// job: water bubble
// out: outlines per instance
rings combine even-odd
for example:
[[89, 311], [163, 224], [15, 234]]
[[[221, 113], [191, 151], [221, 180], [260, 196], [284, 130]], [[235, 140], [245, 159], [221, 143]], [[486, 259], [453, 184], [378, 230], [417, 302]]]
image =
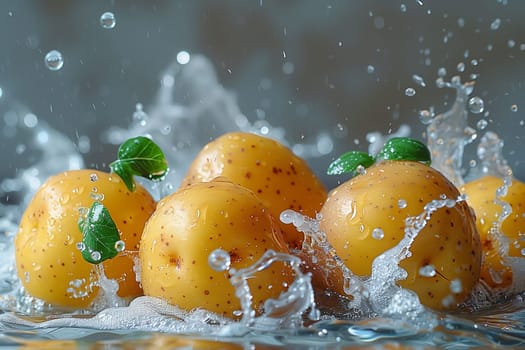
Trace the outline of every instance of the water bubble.
[[368, 65], [367, 68], [367, 73], [370, 74], [374, 73], [375, 69], [376, 68], [372, 65]]
[[490, 29], [493, 30], [498, 30], [501, 24], [501, 20], [500, 18], [496, 18], [490, 25]]
[[512, 112], [517, 112], [518, 110], [518, 106], [516, 104], [512, 104], [510, 108]]
[[104, 12], [100, 17], [100, 25], [105, 29], [113, 29], [116, 25], [116, 19], [114, 13], [110, 12]]
[[115, 250], [118, 250], [116, 251], [121, 252], [125, 250], [125, 242], [121, 240], [117, 240], [119, 241], [115, 242]]
[[52, 50], [47, 53], [44, 60], [47, 68], [52, 71], [56, 71], [60, 70], [63, 66], [64, 62], [62, 55], [59, 51], [55, 50]]
[[375, 228], [372, 232], [372, 237], [377, 240], [380, 240], [384, 238], [384, 232], [383, 230], [379, 228]]
[[426, 87], [426, 83], [425, 83], [423, 78], [421, 76], [414, 74], [412, 77], [413, 81], [417, 84], [422, 87]]
[[464, 72], [465, 68], [465, 64], [462, 62], [460, 62], [456, 65], [458, 66], [456, 67], [458, 72]]
[[224, 271], [229, 269], [231, 265], [231, 261], [229, 253], [224, 250], [220, 249], [216, 249], [209, 255], [208, 260], [210, 267], [217, 271]]
[[416, 90], [412, 88], [406, 88], [405, 91], [405, 95], [411, 97], [415, 95], [416, 94]]
[[100, 261], [101, 257], [101, 253], [97, 251], [92, 251], [90, 254], [91, 258], [95, 261]]
[[425, 265], [419, 269], [419, 275], [423, 276], [424, 277], [433, 277], [436, 275], [436, 271], [434, 266], [432, 265]]
[[186, 51], [179, 51], [181, 52], [177, 53], [176, 58], [177, 62], [182, 65], [189, 63], [190, 59], [191, 58], [189, 53]]
[[76, 243], [76, 247], [80, 252], [81, 250], [81, 252], [85, 250], [86, 248], [85, 244], [83, 242], [80, 242]]
[[468, 102], [468, 107], [469, 109], [472, 113], [477, 114], [482, 113], [484, 110], [484, 100], [479, 97], [475, 96], [475, 97], [470, 98]]

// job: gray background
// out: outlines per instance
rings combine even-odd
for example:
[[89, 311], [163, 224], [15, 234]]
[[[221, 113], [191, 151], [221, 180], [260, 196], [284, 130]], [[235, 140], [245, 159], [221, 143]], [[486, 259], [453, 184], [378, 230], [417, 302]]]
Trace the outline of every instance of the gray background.
[[[0, 86], [3, 92], [0, 102], [16, 101], [28, 107], [36, 115], [77, 142], [79, 135], [90, 135], [92, 149], [86, 156], [86, 165], [103, 168], [114, 156], [114, 148], [99, 140], [100, 131], [112, 125], [126, 126], [130, 123], [136, 103], [151, 104], [158, 89], [161, 73], [181, 50], [203, 54], [213, 62], [222, 84], [236, 95], [241, 111], [252, 121], [258, 118], [257, 110], [264, 110], [266, 118], [272, 125], [288, 125], [287, 136], [291, 143], [299, 142], [302, 136], [315, 135], [320, 129], [336, 135], [336, 147], [330, 155], [310, 160], [320, 177], [333, 157], [350, 148], [366, 150], [365, 133], [376, 130], [386, 133], [406, 122], [412, 126], [413, 136], [420, 137], [423, 126], [418, 122], [417, 111], [434, 106], [436, 112], [444, 112], [454, 97], [454, 90], [436, 88], [437, 70], [442, 66], [448, 70], [447, 78], [459, 73], [464, 81], [472, 74], [479, 74], [474, 94], [484, 98], [489, 130], [499, 132], [506, 140], [505, 154], [519, 178], [525, 179], [525, 167], [521, 151], [525, 128], [521, 124], [525, 110], [523, 82], [525, 63], [525, 2], [508, 0], [460, 1], [455, 0], [313, 1], [272, 1], [266, 0], [216, 1], [38, 1], [4, 0], [0, 2]], [[13, 153], [13, 142], [1, 138], [2, 177], [11, 176], [25, 163]], [[65, 58], [64, 68], [56, 72], [49, 71], [43, 64], [43, 56], [51, 49], [60, 50]], [[115, 12], [118, 24], [111, 31], [101, 28], [98, 17], [105, 11]], [[422, 76], [428, 87], [419, 87], [412, 79], [413, 73]], [[287, 62], [294, 64], [293, 74], [285, 74], [282, 67]], [[410, 98], [403, 93], [408, 86], [416, 89], [416, 95]], [[271, 89], [260, 89], [263, 79], [271, 79]], [[491, 29], [491, 23], [498, 18], [502, 21], [498, 30]], [[474, 128], [481, 115], [472, 114], [470, 123]], [[459, 62], [465, 62], [466, 71], [458, 73], [456, 68]], [[369, 64], [375, 68], [373, 74], [366, 71]], [[333, 185], [335, 180], [324, 177], [327, 184]], [[510, 111], [513, 104], [518, 106], [518, 112]]]

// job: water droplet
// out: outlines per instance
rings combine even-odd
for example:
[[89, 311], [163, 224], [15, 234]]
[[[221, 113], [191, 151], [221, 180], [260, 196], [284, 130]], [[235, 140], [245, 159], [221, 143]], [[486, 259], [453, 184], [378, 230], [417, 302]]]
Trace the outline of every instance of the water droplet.
[[370, 74], [374, 73], [375, 69], [376, 68], [372, 65], [368, 65], [367, 68], [367, 73]]
[[498, 18], [496, 18], [490, 25], [490, 29], [493, 30], [498, 30], [501, 24], [501, 20]]
[[473, 66], [477, 66], [479, 63], [477, 59], [472, 59], [471, 61], [471, 65]]
[[289, 75], [293, 73], [295, 69], [295, 67], [293, 63], [291, 62], [285, 62], [282, 67], [282, 70], [284, 74]]
[[477, 127], [480, 131], [481, 130], [485, 129], [488, 125], [488, 121], [485, 119], [480, 119], [477, 123]]
[[115, 242], [115, 250], [118, 250], [116, 251], [121, 252], [125, 250], [125, 242], [121, 240], [117, 240], [119, 241]]
[[407, 207], [407, 203], [406, 200], [402, 199], [399, 199], [398, 202], [398, 207], [401, 209], [403, 209]]
[[90, 173], [90, 180], [91, 182], [95, 182], [98, 181], [98, 175], [96, 173], [92, 173], [91, 175]]
[[95, 261], [100, 261], [101, 257], [101, 253], [97, 251], [92, 251], [90, 254], [91, 258]]
[[33, 128], [37, 126], [38, 122], [38, 117], [30, 112], [23, 117], [23, 122], [25, 126], [29, 128]]
[[143, 111], [143, 106], [141, 103], [137, 103], [135, 112], [133, 114], [133, 120], [136, 126], [146, 126], [148, 122], [149, 117], [147, 113]]
[[76, 247], [80, 252], [81, 250], [81, 252], [85, 250], [86, 248], [85, 244], [83, 242], [80, 242], [76, 243]]
[[116, 19], [114, 13], [110, 12], [104, 12], [100, 17], [100, 22], [101, 26], [105, 29], [113, 29], [116, 25]]
[[507, 44], [509, 48], [511, 48], [515, 47], [516, 42], [514, 40], [510, 39], [511, 40], [508, 40]]
[[520, 249], [522, 250], [520, 251], [522, 256], [525, 256], [525, 248], [522, 248], [524, 249]]
[[224, 271], [229, 269], [231, 265], [231, 261], [229, 253], [224, 250], [220, 249], [216, 249], [210, 254], [208, 258], [208, 262], [211, 268], [217, 271]]
[[455, 279], [450, 282], [450, 291], [453, 293], [458, 294], [462, 292], [462, 284], [460, 279]]
[[476, 96], [469, 99], [468, 104], [469, 109], [472, 113], [477, 114], [482, 113], [484, 110], [484, 100], [479, 97]]
[[176, 58], [177, 62], [182, 65], [189, 63], [190, 59], [191, 58], [189, 53], [186, 51], [179, 51], [181, 52], [177, 53]]
[[378, 16], [374, 18], [373, 22], [376, 29], [383, 29], [385, 25], [385, 21], [383, 17], [379, 16]]
[[401, 12], [405, 12], [407, 11], [407, 7], [403, 2], [400, 6], [400, 7]]
[[518, 106], [516, 104], [512, 104], [510, 108], [512, 112], [517, 112], [518, 110]]
[[462, 62], [460, 62], [456, 65], [458, 66], [456, 67], [458, 72], [464, 72], [465, 68], [465, 64]]
[[419, 270], [419, 275], [423, 276], [424, 277], [433, 277], [436, 275], [436, 271], [433, 265], [424, 265], [426, 266], [422, 266]]
[[425, 83], [423, 78], [421, 76], [414, 74], [412, 77], [413, 81], [417, 84], [422, 87], [426, 87], [426, 83]]
[[52, 71], [56, 71], [60, 70], [63, 66], [64, 62], [62, 55], [59, 51], [55, 50], [52, 50], [47, 53], [44, 60], [47, 68]]
[[415, 95], [416, 94], [416, 90], [412, 88], [406, 88], [405, 91], [405, 95], [411, 97]]
[[384, 237], [384, 232], [383, 230], [379, 228], [375, 228], [372, 232], [372, 237], [377, 240], [382, 240]]
[[423, 110], [419, 111], [419, 119], [422, 124], [427, 125], [431, 123], [434, 117], [433, 113], [432, 113], [428, 110]]

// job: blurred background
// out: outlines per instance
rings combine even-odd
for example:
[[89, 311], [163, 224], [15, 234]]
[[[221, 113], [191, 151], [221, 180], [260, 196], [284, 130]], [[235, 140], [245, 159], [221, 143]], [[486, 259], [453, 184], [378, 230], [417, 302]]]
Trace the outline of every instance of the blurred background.
[[[26, 126], [44, 121], [74, 143], [83, 157], [86, 166], [107, 169], [107, 163], [115, 158], [116, 148], [101, 135], [112, 126], [129, 128], [139, 102], [147, 113], [156, 100], [165, 69], [202, 55], [209, 60], [216, 72], [218, 81], [233, 97], [240, 112], [252, 123], [263, 120], [276, 127], [284, 127], [286, 140], [292, 145], [303, 141], [318, 140], [319, 154], [307, 160], [330, 187], [337, 181], [324, 176], [324, 170], [333, 158], [350, 149], [367, 150], [366, 134], [375, 131], [385, 134], [397, 131], [402, 124], [410, 125], [414, 137], [423, 139], [424, 126], [418, 119], [419, 111], [433, 108], [436, 113], [445, 112], [454, 100], [455, 90], [435, 86], [439, 74], [448, 82], [456, 74], [464, 81], [476, 80], [473, 95], [483, 99], [483, 108], [469, 113], [469, 124], [474, 128], [495, 131], [505, 140], [504, 154], [518, 177], [525, 180], [524, 156], [520, 152], [524, 144], [525, 14], [525, 2], [509, 0], [456, 0], [296, 1], [245, 0], [241, 1], [133, 1], [5, 0], [0, 3], [0, 119], [4, 124], [0, 142], [1, 178], [13, 177], [39, 156], [25, 153], [23, 136], [8, 131], [9, 111], [14, 108], [32, 116], [23, 120]], [[59, 50], [64, 65], [55, 71], [46, 67], [44, 56], [51, 50]], [[101, 15], [109, 11], [115, 15], [115, 24], [101, 25]], [[318, 134], [329, 135], [328, 143], [319, 141]], [[467, 158], [475, 151], [475, 146], [467, 146]], [[206, 134], [207, 139], [217, 135]]]

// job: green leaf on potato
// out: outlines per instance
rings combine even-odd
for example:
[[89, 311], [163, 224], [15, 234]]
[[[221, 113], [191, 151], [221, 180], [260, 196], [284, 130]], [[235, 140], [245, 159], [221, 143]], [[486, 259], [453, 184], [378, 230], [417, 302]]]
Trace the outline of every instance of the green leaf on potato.
[[140, 136], [126, 140], [119, 148], [118, 153], [118, 159], [110, 164], [111, 170], [120, 176], [130, 191], [134, 190], [136, 186], [133, 177], [135, 175], [147, 178], [151, 180], [160, 180], [165, 176], [168, 171], [168, 165], [164, 155], [160, 147], [147, 137]]
[[353, 151], [345, 153], [331, 163], [328, 168], [327, 173], [329, 175], [338, 175], [356, 171], [359, 166], [368, 167], [372, 165], [375, 161], [375, 159], [367, 153], [363, 152]]
[[116, 244], [120, 239], [120, 235], [118, 229], [106, 207], [101, 202], [94, 202], [85, 216], [81, 216], [78, 223], [80, 231], [82, 232], [82, 240], [83, 246], [81, 250], [83, 258], [88, 262], [94, 264], [98, 264], [108, 259], [115, 257], [118, 253]]
[[418, 161], [423, 163], [429, 165], [431, 161], [431, 155], [429, 150], [425, 144], [418, 140], [406, 137], [395, 137], [387, 141], [379, 153], [377, 154], [376, 159], [391, 160], [399, 160]]

